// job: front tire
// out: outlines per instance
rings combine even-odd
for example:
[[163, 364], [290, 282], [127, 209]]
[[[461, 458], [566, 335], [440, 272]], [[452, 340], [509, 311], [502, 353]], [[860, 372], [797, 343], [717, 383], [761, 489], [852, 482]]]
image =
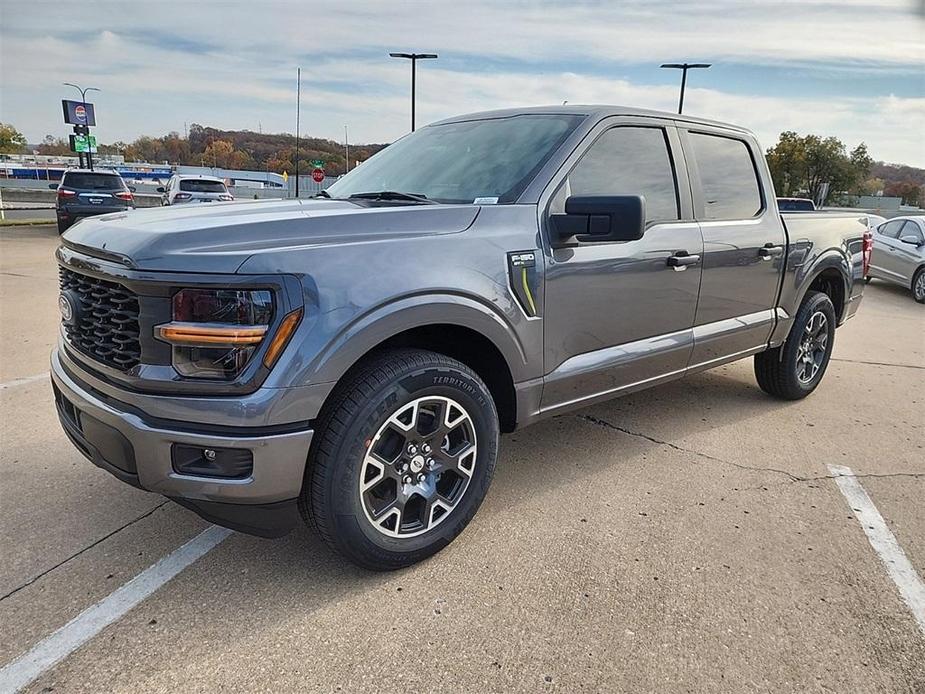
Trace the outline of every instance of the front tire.
[[359, 566], [375, 570], [392, 570], [414, 564], [441, 550], [463, 530], [480, 506], [493, 476], [497, 456], [499, 433], [498, 415], [489, 390], [473, 371], [457, 360], [426, 350], [402, 349], [383, 352], [356, 369], [335, 392], [320, 419], [299, 504], [304, 519], [315, 527], [329, 546]]
[[754, 368], [759, 387], [772, 396], [788, 400], [797, 400], [806, 397], [818, 386], [824, 375], [834, 347], [835, 313], [831, 300], [823, 292], [809, 291], [796, 315], [786, 342], [780, 347], [757, 354], [754, 360]]
[[925, 304], [925, 265], [917, 270], [913, 278], [912, 285], [912, 293], [913, 297], [916, 302]]

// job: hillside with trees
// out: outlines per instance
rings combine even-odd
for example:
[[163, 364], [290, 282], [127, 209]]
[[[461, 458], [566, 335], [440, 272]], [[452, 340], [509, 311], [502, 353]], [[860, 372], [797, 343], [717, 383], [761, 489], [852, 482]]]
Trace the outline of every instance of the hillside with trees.
[[[828, 183], [824, 204], [843, 202], [846, 195], [880, 195], [901, 197], [907, 205], [925, 205], [925, 169], [873, 161], [864, 142], [849, 150], [838, 138], [799, 134], [789, 130], [781, 134], [777, 143], [765, 153], [778, 196], [808, 196], [818, 200]], [[174, 131], [160, 137], [142, 136], [130, 143], [118, 142], [98, 145], [100, 154], [121, 154], [129, 161], [258, 170], [292, 174], [295, 170], [295, 137], [290, 133], [268, 134], [244, 130], [223, 130], [192, 123], [186, 136]], [[344, 143], [304, 136], [300, 142], [299, 171], [309, 173], [312, 160], [324, 160], [327, 174], [335, 176], [345, 171]], [[70, 156], [67, 139], [47, 135], [38, 145], [28, 145], [20, 132], [10, 124], [0, 124], [0, 153], [23, 153], [34, 151], [39, 154]], [[351, 169], [355, 162], [365, 160], [386, 146], [382, 144], [350, 144]]]
[[[122, 154], [126, 160], [175, 165], [212, 166], [233, 169], [266, 170], [277, 173], [293, 173], [295, 169], [295, 136], [289, 133], [275, 134], [258, 133], [247, 130], [223, 130], [192, 124], [186, 137], [174, 131], [160, 137], [141, 136], [132, 142], [99, 143], [99, 154]], [[324, 160], [327, 174], [335, 176], [345, 172], [345, 144], [330, 140], [303, 136], [300, 140], [299, 153], [299, 171], [307, 174], [312, 169], [311, 160]], [[10, 125], [3, 124], [0, 128], [0, 152], [13, 154], [34, 151], [38, 154], [64, 156], [71, 155], [67, 139], [49, 135], [36, 145], [28, 147], [20, 132]], [[365, 160], [386, 146], [385, 144], [350, 144], [351, 169], [356, 162]]]

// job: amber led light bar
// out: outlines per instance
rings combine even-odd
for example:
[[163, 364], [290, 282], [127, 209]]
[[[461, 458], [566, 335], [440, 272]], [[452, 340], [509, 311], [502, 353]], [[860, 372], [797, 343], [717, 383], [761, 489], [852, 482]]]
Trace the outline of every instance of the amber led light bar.
[[247, 326], [219, 324], [172, 322], [157, 326], [156, 333], [159, 338], [171, 344], [189, 346], [220, 346], [237, 347], [257, 345], [263, 341], [268, 329], [267, 325]]
[[263, 360], [265, 366], [272, 367], [278, 357], [287, 344], [291, 336], [299, 324], [302, 317], [302, 309], [298, 309], [285, 316], [281, 323], [279, 328], [273, 337], [268, 347]]

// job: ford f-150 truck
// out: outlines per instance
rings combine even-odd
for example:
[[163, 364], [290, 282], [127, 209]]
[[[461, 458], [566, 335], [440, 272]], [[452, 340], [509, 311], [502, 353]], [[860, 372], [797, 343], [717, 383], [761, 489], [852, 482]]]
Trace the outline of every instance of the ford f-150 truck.
[[61, 335], [50, 364], [60, 422], [76, 447], [93, 463], [131, 485], [167, 496], [215, 523], [258, 535], [279, 537], [303, 520], [314, 526], [329, 545], [363, 567], [391, 570], [420, 560], [448, 545], [470, 521], [487, 492], [498, 456], [499, 435], [549, 417], [750, 356], [760, 388], [779, 399], [803, 399], [820, 384], [832, 352], [835, 328], [858, 310], [871, 249], [862, 216], [819, 213], [780, 215], [762, 151], [752, 134], [739, 127], [663, 113], [604, 106], [565, 106], [477, 113], [434, 123], [395, 142], [313, 199], [231, 203], [119, 213], [83, 220], [66, 233], [59, 248]]

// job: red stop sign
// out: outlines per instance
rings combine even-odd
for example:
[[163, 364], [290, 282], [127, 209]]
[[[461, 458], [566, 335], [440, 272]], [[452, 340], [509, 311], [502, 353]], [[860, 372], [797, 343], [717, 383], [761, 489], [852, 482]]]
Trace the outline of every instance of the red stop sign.
[[323, 182], [324, 178], [325, 178], [325, 174], [324, 170], [320, 168], [317, 168], [312, 171], [311, 176], [314, 182], [319, 183]]

